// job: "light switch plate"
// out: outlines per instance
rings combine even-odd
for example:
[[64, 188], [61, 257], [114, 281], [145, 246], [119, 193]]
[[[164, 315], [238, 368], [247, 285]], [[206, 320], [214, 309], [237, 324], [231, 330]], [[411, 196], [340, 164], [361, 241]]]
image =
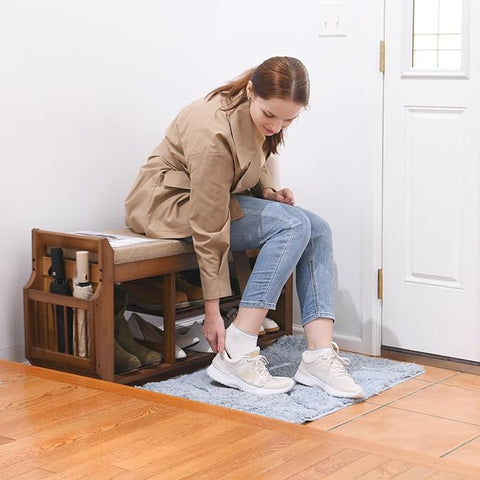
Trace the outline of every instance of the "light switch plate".
[[347, 10], [347, 0], [332, 0], [330, 1], [323, 1], [319, 7], [319, 12], [320, 16], [319, 21], [320, 26], [319, 31], [319, 36], [324, 37], [347, 36], [346, 14]]

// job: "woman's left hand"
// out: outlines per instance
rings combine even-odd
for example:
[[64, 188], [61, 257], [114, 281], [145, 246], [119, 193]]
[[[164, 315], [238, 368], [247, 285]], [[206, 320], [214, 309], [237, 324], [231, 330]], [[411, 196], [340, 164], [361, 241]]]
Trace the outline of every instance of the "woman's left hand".
[[294, 205], [294, 201], [295, 203], [293, 192], [288, 188], [284, 188], [280, 190], [275, 191], [270, 188], [263, 190], [263, 198], [274, 201], [290, 205]]

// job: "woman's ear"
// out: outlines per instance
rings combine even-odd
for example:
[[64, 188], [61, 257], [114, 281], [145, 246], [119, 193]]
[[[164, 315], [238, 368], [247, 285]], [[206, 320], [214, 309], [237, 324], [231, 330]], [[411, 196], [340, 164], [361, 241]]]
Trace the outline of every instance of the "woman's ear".
[[248, 99], [250, 100], [252, 96], [253, 92], [253, 85], [251, 81], [252, 80], [249, 80], [246, 87], [246, 94]]

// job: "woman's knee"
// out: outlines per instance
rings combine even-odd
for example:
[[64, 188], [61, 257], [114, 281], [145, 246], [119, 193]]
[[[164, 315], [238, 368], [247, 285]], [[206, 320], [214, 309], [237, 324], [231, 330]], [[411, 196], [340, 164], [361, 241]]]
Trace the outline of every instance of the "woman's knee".
[[292, 206], [283, 204], [277, 202], [273, 202], [272, 208], [270, 213], [276, 217], [282, 228], [289, 230], [294, 238], [294, 241], [306, 245], [310, 239], [311, 235], [311, 224], [309, 218], [302, 210]]
[[302, 210], [309, 220], [311, 228], [311, 238], [323, 239], [323, 241], [331, 243], [332, 241], [332, 231], [330, 225], [322, 218], [316, 214], [307, 210]]

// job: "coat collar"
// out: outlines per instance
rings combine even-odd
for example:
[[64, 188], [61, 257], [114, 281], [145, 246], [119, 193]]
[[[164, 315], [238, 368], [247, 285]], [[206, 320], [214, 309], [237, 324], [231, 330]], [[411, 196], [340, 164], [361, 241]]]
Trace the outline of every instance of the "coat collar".
[[261, 134], [255, 125], [250, 115], [249, 102], [244, 102], [232, 111], [229, 116], [233, 141], [235, 145], [239, 164], [242, 169], [247, 168], [249, 164], [257, 160], [262, 166], [265, 161], [265, 156], [263, 150], [263, 144], [265, 140], [265, 136]]

